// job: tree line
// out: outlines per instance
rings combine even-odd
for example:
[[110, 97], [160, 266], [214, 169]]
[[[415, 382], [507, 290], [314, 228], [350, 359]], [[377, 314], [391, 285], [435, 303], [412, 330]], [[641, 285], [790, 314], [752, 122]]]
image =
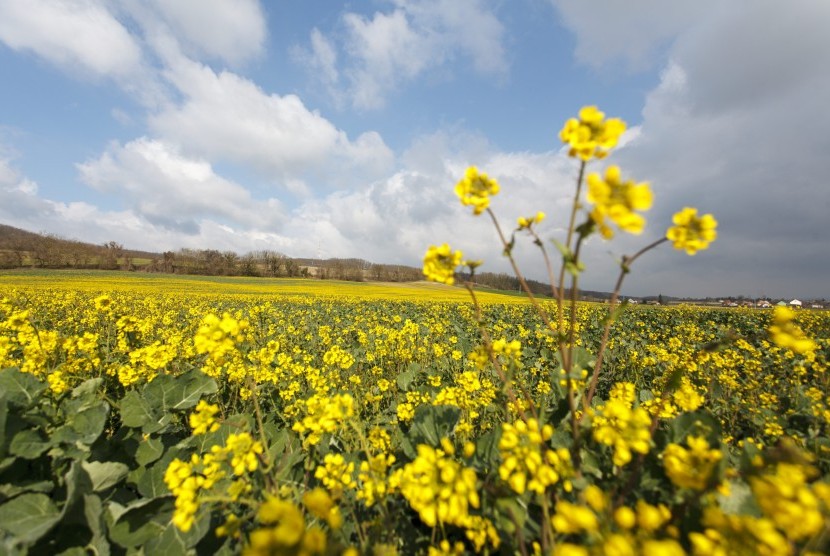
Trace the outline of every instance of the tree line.
[[[213, 276], [298, 277], [353, 281], [409, 282], [423, 280], [422, 269], [404, 265], [381, 264], [355, 258], [333, 258], [327, 259], [293, 258], [273, 250], [259, 250], [240, 255], [232, 251], [221, 251], [214, 249], [182, 249], [157, 253], [127, 249], [120, 243], [113, 241], [98, 245], [60, 237], [53, 234], [31, 232], [0, 224], [0, 268], [88, 269], [117, 270]], [[475, 274], [475, 282], [481, 286], [504, 291], [520, 291], [520, 285], [516, 277], [503, 273], [480, 272]], [[536, 295], [550, 295], [550, 285], [528, 279], [530, 290]], [[467, 280], [470, 276], [461, 274], [459, 280]]]

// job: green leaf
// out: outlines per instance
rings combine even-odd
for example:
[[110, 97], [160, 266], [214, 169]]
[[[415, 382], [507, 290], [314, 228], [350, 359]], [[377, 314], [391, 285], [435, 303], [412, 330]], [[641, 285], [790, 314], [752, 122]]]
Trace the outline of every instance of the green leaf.
[[109, 412], [109, 407], [107, 403], [98, 399], [91, 403], [79, 400], [70, 400], [65, 405], [66, 420], [65, 424], [57, 429], [52, 437], [53, 442], [78, 443], [89, 445], [93, 444], [104, 430]]
[[157, 438], [149, 438], [140, 443], [136, 452], [135, 458], [137, 463], [142, 466], [145, 466], [159, 459], [164, 454], [164, 446], [162, 441]]
[[77, 506], [83, 505], [84, 496], [92, 493], [93, 487], [90, 476], [79, 461], [73, 461], [68, 472], [64, 475], [64, 480], [66, 487], [66, 499], [61, 512], [61, 518], [68, 518], [70, 522], [78, 521], [84, 512], [78, 510]]
[[114, 504], [110, 504], [110, 514], [112, 521], [109, 529], [110, 539], [123, 548], [137, 547], [162, 534], [170, 523], [174, 509], [172, 496], [139, 501], [125, 508]]
[[162, 460], [155, 465], [149, 468], [141, 476], [137, 483], [138, 490], [142, 496], [149, 498], [153, 498], [170, 494], [170, 492], [164, 480], [164, 475], [169, 463]]
[[25, 408], [31, 407], [46, 388], [46, 385], [31, 374], [22, 372], [15, 368], [8, 368], [0, 371], [0, 392], [5, 392], [6, 397], [10, 403]]
[[40, 538], [53, 528], [60, 519], [61, 515], [57, 508], [50, 498], [44, 494], [37, 493], [22, 495], [0, 506], [0, 528], [9, 533], [20, 542], [29, 543], [33, 542]]
[[442, 438], [450, 436], [458, 421], [460, 414], [460, 408], [453, 406], [444, 405], [430, 406], [420, 406], [416, 409], [410, 433], [413, 445], [426, 444], [433, 446], [438, 446]]
[[144, 546], [144, 554], [184, 555], [188, 553], [188, 549], [195, 547], [198, 542], [207, 534], [210, 528], [210, 516], [208, 512], [204, 512], [200, 519], [196, 520], [190, 530], [186, 533], [181, 531], [171, 523], [168, 523], [164, 532], [150, 540]]
[[218, 385], [214, 379], [204, 374], [198, 369], [194, 369], [180, 376], [161, 375], [145, 386], [143, 396], [151, 406], [162, 411], [175, 410], [181, 410], [195, 407], [202, 396], [218, 392]]
[[106, 528], [104, 520], [104, 516], [103, 505], [100, 498], [96, 495], [84, 495], [84, 512], [87, 524], [93, 536], [90, 546], [98, 556], [109, 556], [110, 552], [110, 545], [106, 538]]
[[126, 464], [115, 462], [91, 462], [83, 461], [82, 466], [89, 476], [92, 483], [92, 491], [99, 492], [118, 484], [127, 474], [129, 470]]
[[396, 378], [396, 382], [399, 389], [403, 391], [408, 391], [411, 385], [417, 377], [417, 376], [421, 371], [421, 367], [418, 363], [412, 362], [409, 365], [406, 371], [399, 373]]
[[135, 428], [140, 428], [146, 433], [150, 433], [157, 432], [166, 426], [168, 418], [161, 409], [154, 404], [152, 406], [142, 395], [135, 391], [130, 391], [121, 400], [119, 404], [120, 413], [122, 424], [128, 427]]
[[33, 429], [26, 429], [17, 433], [14, 437], [9, 448], [9, 453], [26, 459], [35, 459], [42, 455], [51, 445], [51, 443], [43, 439], [39, 432]]
[[98, 390], [103, 382], [103, 378], [99, 377], [98, 378], [88, 379], [72, 391], [72, 398], [87, 397], [93, 395], [97, 397]]

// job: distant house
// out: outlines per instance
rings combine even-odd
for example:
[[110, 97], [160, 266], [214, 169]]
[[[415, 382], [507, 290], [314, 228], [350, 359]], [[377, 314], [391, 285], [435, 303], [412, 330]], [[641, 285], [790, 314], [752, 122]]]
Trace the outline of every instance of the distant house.
[[758, 301], [757, 306], [759, 308], [769, 308], [773, 305], [767, 300], [762, 300]]
[[802, 302], [796, 299], [793, 299], [789, 304], [790, 306], [800, 308], [802, 307]]
[[786, 307], [787, 305], [787, 303], [785, 301], [781, 300], [775, 305], [781, 307]]
[[822, 304], [818, 303], [812, 303], [810, 306], [810, 308], [815, 309], [823, 309], [824, 307]]

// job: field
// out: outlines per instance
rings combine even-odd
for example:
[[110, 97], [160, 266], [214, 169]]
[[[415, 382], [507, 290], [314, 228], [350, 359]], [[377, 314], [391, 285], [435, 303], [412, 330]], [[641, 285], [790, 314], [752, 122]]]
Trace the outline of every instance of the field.
[[[783, 320], [772, 311], [678, 307], [627, 307], [616, 316], [594, 394], [587, 394], [608, 312], [606, 304], [579, 304], [573, 330], [575, 360], [570, 376], [562, 373], [560, 341], [523, 297], [480, 292], [477, 307], [463, 288], [431, 283], [373, 284], [287, 279], [204, 278], [138, 274], [29, 271], [0, 273], [0, 553], [17, 554], [586, 554], [798, 554], [830, 551], [830, 409], [827, 362], [830, 357], [830, 313], [805, 311]], [[771, 324], [786, 329], [789, 347]], [[541, 302], [555, 316], [554, 303]]]

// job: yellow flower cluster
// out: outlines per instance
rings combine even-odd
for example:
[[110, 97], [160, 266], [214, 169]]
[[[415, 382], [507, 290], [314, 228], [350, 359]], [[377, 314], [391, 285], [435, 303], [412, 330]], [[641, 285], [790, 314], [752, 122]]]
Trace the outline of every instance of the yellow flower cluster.
[[427, 280], [452, 285], [455, 280], [454, 276], [456, 268], [461, 264], [463, 255], [461, 251], [452, 251], [447, 243], [440, 246], [430, 246], [423, 260], [423, 274]]
[[673, 215], [674, 226], [670, 227], [666, 234], [666, 238], [673, 242], [674, 248], [684, 250], [690, 255], [695, 255], [697, 251], [706, 249], [717, 237], [717, 222], [711, 214], [697, 216], [697, 208], [684, 207], [681, 211]]
[[587, 179], [588, 189], [587, 200], [594, 205], [590, 213], [591, 219], [595, 222], [604, 238], [609, 239], [613, 237], [614, 233], [607, 223], [607, 219], [613, 221], [621, 230], [634, 234], [639, 234], [643, 231], [645, 224], [645, 218], [636, 212], [650, 209], [652, 205], [652, 193], [648, 183], [644, 182], [636, 184], [632, 181], [622, 181], [619, 166], [609, 166], [606, 170], [605, 179], [596, 173], [589, 174]]
[[307, 555], [324, 554], [327, 546], [327, 539], [324, 531], [316, 526], [308, 527], [301, 509], [291, 502], [270, 495], [265, 502], [259, 507], [257, 514], [258, 521], [265, 526], [255, 530], [250, 534], [249, 542], [242, 553], [246, 556], [270, 556], [276, 554], [290, 554]]
[[525, 217], [519, 217], [517, 220], [518, 228], [521, 230], [531, 228], [535, 224], [539, 224], [544, 220], [546, 216], [544, 212], [538, 211], [535, 216]]
[[224, 449], [220, 451], [215, 445], [211, 450], [220, 457], [230, 457], [230, 465], [234, 475], [239, 476], [247, 472], [254, 472], [258, 467], [259, 460], [257, 456], [263, 454], [263, 447], [260, 441], [254, 441], [250, 434], [245, 432], [229, 435]]
[[[475, 470], [466, 467], [452, 458], [452, 453], [421, 444], [417, 446], [417, 457], [403, 468], [398, 479], [401, 493], [427, 526], [434, 527], [439, 523], [463, 526], [469, 516], [469, 508], [479, 508], [480, 501], [477, 489], [477, 479]], [[446, 449], [448, 443], [441, 443]]]
[[462, 204], [466, 206], [472, 206], [474, 215], [478, 215], [489, 207], [490, 200], [490, 196], [498, 194], [500, 188], [497, 181], [487, 176], [487, 173], [479, 172], [476, 167], [472, 166], [466, 170], [465, 175], [457, 184], [455, 188], [455, 193], [460, 199]]
[[370, 507], [379, 501], [382, 501], [393, 489], [389, 482], [388, 473], [396, 459], [393, 455], [381, 454], [369, 456], [368, 461], [362, 461], [359, 468], [358, 479], [360, 487], [357, 493], [357, 498], [364, 501], [366, 506]]
[[770, 471], [750, 478], [750, 483], [755, 499], [763, 512], [791, 541], [799, 541], [813, 536], [823, 529], [830, 515], [822, 515], [822, 505], [821, 500], [808, 483], [808, 478], [815, 474], [815, 470], [803, 465], [781, 462]]
[[663, 454], [663, 462], [666, 473], [672, 482], [679, 487], [701, 491], [708, 487], [715, 467], [722, 458], [722, 452], [717, 449], [710, 449], [708, 441], [703, 437], [690, 436], [686, 441], [688, 449], [673, 443], [669, 444]]
[[619, 138], [626, 129], [625, 123], [617, 118], [605, 119], [605, 114], [598, 110], [596, 106], [586, 106], [581, 109], [577, 118], [571, 118], [567, 120], [559, 135], [564, 144], [570, 145], [569, 156], [578, 157], [585, 161], [595, 158], [600, 159], [605, 157], [610, 149], [616, 146]]
[[216, 421], [215, 416], [219, 411], [218, 405], [208, 403], [204, 400], [200, 400], [195, 409], [189, 416], [189, 422], [194, 436], [205, 434], [208, 432], [215, 432], [221, 426]]
[[194, 338], [196, 352], [200, 354], [207, 353], [211, 360], [218, 364], [224, 362], [226, 355], [234, 349], [236, 344], [244, 340], [244, 332], [248, 327], [248, 322], [244, 320], [238, 320], [225, 313], [221, 319], [213, 314], [206, 315]]
[[794, 311], [787, 307], [776, 307], [773, 316], [773, 323], [769, 326], [768, 330], [771, 340], [776, 344], [782, 347], [790, 349], [794, 352], [803, 354], [815, 351], [818, 345], [811, 339], [807, 337], [801, 329], [794, 323], [795, 315]]
[[613, 463], [618, 466], [624, 466], [632, 460], [632, 451], [642, 454], [649, 453], [651, 433], [650, 431], [651, 419], [647, 411], [640, 407], [633, 407], [635, 397], [633, 384], [625, 382], [616, 384], [610, 393], [609, 400], [597, 408], [598, 413], [593, 416], [593, 437], [597, 442], [614, 447]]
[[318, 466], [315, 472], [315, 476], [332, 494], [335, 498], [339, 498], [345, 490], [352, 489], [356, 486], [353, 476], [355, 466], [354, 462], [347, 462], [342, 454], [326, 454], [323, 461], [323, 465]]
[[693, 532], [689, 534], [693, 556], [727, 556], [733, 554], [760, 554], [773, 556], [794, 554], [792, 548], [785, 536], [780, 533], [770, 519], [748, 515], [738, 515], [728, 514], [717, 507], [705, 508], [702, 522], [705, 528], [702, 532]]
[[191, 529], [200, 506], [199, 497], [200, 492], [211, 489], [215, 483], [226, 476], [220, 461], [214, 454], [205, 454], [203, 458], [194, 453], [188, 463], [177, 458], [173, 459], [166, 469], [164, 477], [165, 483], [175, 497], [175, 508], [172, 523], [183, 532], [187, 532]]
[[306, 416], [294, 423], [292, 430], [307, 435], [304, 440], [304, 445], [316, 445], [321, 439], [323, 434], [336, 432], [342, 425], [344, 421], [354, 415], [354, 398], [349, 394], [338, 394], [331, 397], [315, 395], [305, 401]]
[[[176, 499], [173, 521], [177, 528], [184, 532], [188, 532], [193, 525], [200, 506], [199, 496], [201, 492], [210, 490], [221, 480], [229, 476], [226, 470], [228, 466], [233, 475], [241, 476], [258, 468], [258, 456], [264, 452], [260, 442], [253, 440], [248, 432], [229, 435], [225, 446], [212, 445], [209, 453], [192, 455], [188, 462], [175, 457], [165, 470], [164, 481]], [[231, 497], [236, 499], [241, 492], [248, 489], [249, 485], [243, 480], [231, 483], [229, 490]]]
[[542, 494], [547, 487], [569, 477], [571, 469], [570, 455], [567, 449], [551, 450], [545, 447], [553, 432], [553, 427], [549, 425], [541, 426], [536, 419], [518, 420], [514, 424], [502, 423], [502, 434], [498, 445], [502, 462], [499, 467], [499, 475], [502, 480], [506, 481], [515, 492], [522, 494], [527, 490]]

